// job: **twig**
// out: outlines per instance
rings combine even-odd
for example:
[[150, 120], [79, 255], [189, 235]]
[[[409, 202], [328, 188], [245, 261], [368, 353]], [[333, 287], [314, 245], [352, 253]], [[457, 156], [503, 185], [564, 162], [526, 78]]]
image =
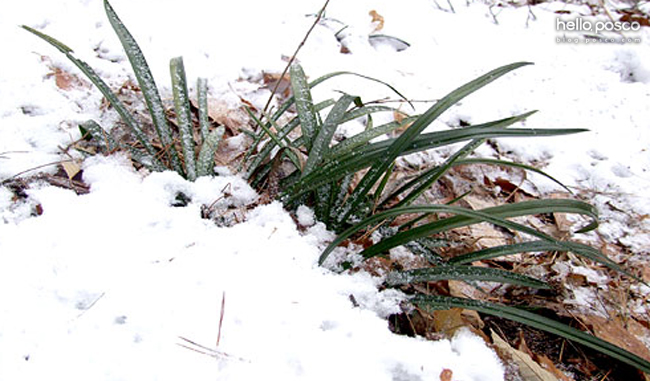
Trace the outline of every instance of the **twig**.
[[499, 25], [499, 23], [497, 19], [497, 16], [500, 12], [495, 15], [495, 12], [494, 14], [493, 9], [494, 5], [492, 5], [488, 8], [490, 15], [491, 15], [493, 19], [495, 24], [498, 25]]
[[220, 316], [218, 330], [218, 335], [216, 343], [216, 347], [219, 347], [222, 329], [223, 320], [224, 316], [225, 308], [225, 290], [222, 295], [222, 298]]
[[[284, 78], [295, 59], [297, 55], [306, 42], [309, 36], [313, 30], [320, 21], [330, 0], [326, 0], [322, 8], [318, 13], [314, 22], [310, 28], [307, 32], [288, 62], [285, 68], [280, 77], [280, 79]], [[267, 102], [263, 109], [261, 114], [262, 116], [267, 112], [271, 102], [273, 98], [277, 92], [282, 81], [277, 81]]]
[[54, 162], [47, 163], [25, 170], [17, 173], [12, 176], [1, 181], [0, 180], [0, 185], [8, 182], [19, 177], [24, 174], [43, 168], [50, 166], [57, 165], [59, 165], [65, 162], [72, 162], [75, 160], [71, 159], [65, 159], [67, 160], [62, 160]]
[[215, 349], [209, 348], [179, 335], [180, 340], [184, 341], [184, 343], [177, 343], [177, 345], [186, 349], [205, 355], [215, 358], [230, 358], [245, 362], [251, 362], [241, 357], [235, 357], [227, 353], [219, 351]]
[[92, 303], [85, 308], [83, 310], [77, 317], [77, 319], [80, 318], [89, 310], [101, 299], [105, 296], [105, 292], [102, 292], [96, 299], [92, 301]]

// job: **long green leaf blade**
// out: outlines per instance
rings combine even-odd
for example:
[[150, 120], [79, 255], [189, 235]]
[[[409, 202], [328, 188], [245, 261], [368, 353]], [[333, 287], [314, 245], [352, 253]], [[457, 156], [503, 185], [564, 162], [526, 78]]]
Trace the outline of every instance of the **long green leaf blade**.
[[531, 64], [526, 62], [519, 62], [498, 68], [458, 88], [450, 93], [439, 101], [428, 110], [417, 120], [398, 138], [393, 143], [387, 150], [386, 155], [373, 164], [369, 170], [357, 186], [343, 207], [339, 218], [339, 222], [346, 221], [356, 209], [374, 185], [395, 159], [406, 151], [414, 139], [432, 122], [445, 111], [465, 97], [511, 71], [523, 66]]
[[477, 301], [468, 299], [433, 295], [427, 296], [420, 295], [411, 299], [412, 303], [429, 310], [441, 310], [453, 308], [460, 308], [473, 310], [490, 315], [508, 319], [557, 335], [561, 337], [581, 344], [617, 359], [646, 373], [650, 373], [650, 362], [640, 357], [597, 337], [548, 318], [526, 311], [517, 308], [484, 301]]
[[214, 160], [214, 156], [217, 150], [219, 144], [224, 134], [225, 130], [225, 126], [219, 126], [205, 137], [201, 148], [197, 162], [197, 177], [212, 175], [215, 162]]
[[346, 139], [335, 145], [331, 148], [329, 156], [332, 157], [338, 157], [351, 152], [356, 148], [365, 145], [371, 140], [375, 138], [389, 133], [416, 120], [418, 116], [406, 117], [402, 122], [395, 121], [371, 128], [351, 137]]
[[317, 133], [308, 156], [302, 176], [304, 176], [312, 171], [316, 166], [320, 164], [325, 156], [327, 156], [332, 138], [342, 119], [347, 109], [355, 98], [346, 94], [339, 99], [330, 111], [323, 124]]
[[440, 267], [424, 268], [399, 272], [395, 271], [388, 274], [386, 282], [390, 286], [395, 286], [420, 282], [433, 282], [443, 280], [482, 281], [504, 283], [541, 289], [549, 289], [550, 287], [547, 283], [527, 276], [499, 269], [468, 266], [438, 266]]
[[299, 64], [294, 64], [290, 69], [291, 85], [294, 96], [296, 107], [300, 121], [302, 136], [305, 140], [305, 145], [308, 150], [311, 150], [312, 144], [319, 127], [318, 119], [311, 96], [310, 88], [307, 81], [306, 76], [302, 68]]
[[104, 5], [107, 16], [123, 47], [134, 71], [136, 78], [141, 89], [158, 135], [165, 149], [169, 155], [172, 167], [177, 172], [182, 174], [183, 170], [175, 147], [173, 141], [172, 133], [167, 120], [163, 104], [152, 74], [144, 56], [139, 46], [131, 34], [119, 18], [107, 0], [104, 0]]
[[193, 131], [189, 98], [183, 61], [181, 57], [175, 57], [170, 60], [170, 72], [172, 83], [172, 89], [177, 120], [185, 165], [185, 173], [188, 180], [192, 181], [196, 180], [196, 161], [194, 149], [195, 144], [193, 136]]
[[[398, 207], [410, 204], [433, 184], [441, 178], [447, 171], [461, 160], [471, 153], [479, 146], [484, 143], [486, 139], [475, 139], [453, 154], [442, 164], [427, 171], [409, 182], [395, 191], [382, 202], [382, 206], [388, 202], [415, 185], [419, 184], [417, 187], [395, 205], [393, 207]], [[532, 111], [527, 113], [514, 117], [504, 119], [488, 123], [489, 127], [506, 128], [515, 123], [523, 120], [537, 111]]]
[[[340, 156], [328, 158], [324, 165], [286, 189], [284, 195], [292, 199], [333, 180], [368, 167], [387, 155], [388, 148], [395, 140], [390, 140], [369, 144], [358, 149]], [[473, 139], [505, 137], [529, 137], [556, 136], [584, 132], [584, 129], [506, 129], [491, 127], [475, 126], [462, 129], [429, 133], [418, 136], [406, 150], [402, 152], [399, 156]]]
[[[592, 222], [587, 226], [591, 229], [597, 227], [597, 214], [593, 206], [576, 200], [561, 200], [534, 200], [511, 204], [507, 204], [475, 211], [463, 208], [448, 206], [450, 212], [458, 215], [422, 225], [400, 233], [381, 241], [365, 250], [362, 255], [370, 257], [413, 240], [457, 228], [483, 222], [488, 222], [509, 229], [522, 232], [541, 239], [553, 242], [564, 243], [556, 240], [548, 235], [537, 230], [505, 219], [507, 218], [546, 213], [559, 212], [581, 214], [592, 218]], [[396, 208], [408, 211], [409, 207]], [[571, 251], [569, 248], [564, 250]]]
[[454, 164], [458, 160], [470, 154], [478, 147], [484, 143], [486, 139], [474, 139], [453, 154], [448, 158], [439, 166], [435, 167], [433, 171], [428, 171], [414, 180], [420, 184], [415, 189], [408, 194], [393, 207], [398, 207], [408, 205], [428, 189], [444, 175]]
[[209, 128], [210, 124], [209, 121], [207, 89], [208, 89], [208, 82], [206, 78], [198, 78], [197, 83], [197, 97], [199, 113], [199, 125], [201, 136], [202, 141], [205, 141], [209, 133]]
[[[445, 219], [422, 225], [404, 232], [399, 233], [372, 246], [366, 250], [366, 255], [374, 255], [405, 243], [440, 232], [484, 221], [494, 222], [521, 230], [521, 225], [501, 220], [505, 218], [552, 212], [559, 212], [580, 214], [588, 216], [595, 220], [587, 226], [595, 229], [597, 216], [596, 210], [591, 205], [575, 200], [556, 200], [535, 200], [522, 202], [515, 204], [508, 204], [475, 211], [450, 205], [422, 205], [393, 208], [370, 216], [342, 232], [323, 252], [319, 260], [321, 265], [334, 248], [357, 232], [386, 220], [402, 215], [424, 213], [451, 213], [456, 215]], [[552, 242], [558, 242], [549, 236], [524, 226], [526, 232]]]
[[483, 164], [486, 164], [518, 168], [537, 173], [547, 178], [556, 183], [569, 192], [573, 193], [570, 189], [561, 182], [555, 178], [543, 171], [537, 168], [525, 164], [506, 161], [502, 160], [485, 158], [472, 158], [459, 160], [453, 165]]
[[470, 253], [457, 256], [450, 259], [447, 262], [454, 265], [461, 265], [477, 261], [501, 257], [514, 254], [530, 252], [555, 251], [561, 251], [566, 249], [554, 242], [539, 240], [535, 241], [524, 242], [506, 245], [497, 246], [480, 250]]
[[[296, 168], [301, 168], [301, 164], [299, 158], [290, 150], [290, 146], [281, 140], [282, 138], [280, 137], [272, 131], [256, 117], [250, 109], [251, 108], [246, 107], [245, 109], [249, 115], [263, 130], [272, 140], [275, 144], [281, 147], [285, 151]], [[272, 121], [270, 122], [273, 124], [276, 122]]]
[[[253, 174], [259, 171], [261, 165], [266, 161], [268, 161], [269, 157], [276, 145], [276, 139], [272, 139], [265, 144], [258, 154], [256, 154], [248, 168], [245, 177], [251, 181]], [[264, 136], [268, 135], [267, 131], [269, 130], [271, 126], [275, 126], [276, 117], [271, 117], [268, 123], [263, 124], [257, 117], [253, 118], [262, 130], [255, 138], [251, 148], [247, 154], [256, 148]], [[279, 140], [286, 139], [293, 130], [299, 125], [300, 121], [297, 117], [288, 122], [286, 125], [279, 129], [276, 135]], [[327, 100], [314, 105], [315, 110], [318, 112], [336, 103], [334, 100]], [[248, 161], [248, 158], [243, 159]]]
[[[83, 61], [78, 59], [73, 55], [73, 51], [68, 47], [54, 38], [27, 26], [23, 25], [23, 28], [41, 38], [65, 54], [68, 59], [79, 68], [82, 72], [98, 89], [110, 103], [146, 150], [150, 157], [155, 158], [156, 151], [142, 130], [139, 123], [135, 120], [132, 114], [127, 110], [125, 106], [110, 89], [110, 88], [88, 64]], [[152, 165], [158, 168], [165, 168], [153, 158]]]
[[88, 120], [88, 121], [81, 123], [79, 127], [89, 133], [95, 141], [97, 141], [101, 148], [108, 152], [112, 152], [117, 149], [123, 149], [129, 151], [131, 156], [131, 159], [152, 171], [164, 171], [166, 168], [151, 155], [130, 145], [122, 145], [115, 141], [110, 134], [105, 131], [99, 124], [92, 120]]

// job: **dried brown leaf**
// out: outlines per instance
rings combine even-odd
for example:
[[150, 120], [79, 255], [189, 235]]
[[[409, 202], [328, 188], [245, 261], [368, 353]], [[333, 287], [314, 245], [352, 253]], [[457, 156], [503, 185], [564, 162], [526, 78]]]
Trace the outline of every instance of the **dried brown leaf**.
[[453, 376], [453, 372], [449, 369], [445, 369], [447, 368], [443, 369], [440, 375], [440, 381], [451, 381]]
[[532, 359], [530, 355], [514, 348], [491, 329], [491, 335], [495, 348], [500, 355], [501, 356], [509, 360], [518, 367], [521, 378], [525, 381], [557, 381], [558, 379], [549, 371], [545, 369], [539, 364]]
[[639, 333], [648, 334], [648, 330], [637, 322], [631, 319], [627, 322], [627, 326], [618, 318], [607, 318], [599, 316], [581, 315], [578, 318], [585, 324], [592, 328], [594, 335], [639, 356], [650, 362], [650, 350], [633, 334], [629, 331], [633, 330]]
[[372, 10], [368, 13], [372, 18], [372, 23], [374, 26], [372, 33], [381, 31], [383, 29], [384, 25], [384, 17], [377, 13], [376, 10]]
[[77, 161], [65, 161], [61, 163], [62, 167], [66, 174], [71, 181], [74, 177], [78, 175], [82, 168], [81, 167], [81, 163]]
[[434, 328], [437, 332], [442, 333], [449, 337], [453, 336], [454, 333], [460, 328], [467, 326], [461, 314], [463, 310], [459, 308], [453, 308], [449, 310], [438, 310], [433, 312], [432, 314], [434, 318]]

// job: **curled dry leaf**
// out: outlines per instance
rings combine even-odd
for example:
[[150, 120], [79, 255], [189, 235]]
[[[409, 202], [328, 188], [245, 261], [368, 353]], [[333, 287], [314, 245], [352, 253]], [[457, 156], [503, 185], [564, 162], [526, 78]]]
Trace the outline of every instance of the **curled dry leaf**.
[[508, 360], [513, 364], [518, 367], [521, 378], [525, 381], [557, 381], [558, 379], [549, 371], [545, 369], [539, 364], [532, 359], [530, 355], [514, 348], [492, 330], [491, 331], [491, 335], [495, 348], [501, 357]]
[[636, 333], [640, 335], [647, 336], [650, 331], [634, 320], [630, 318], [626, 325], [618, 318], [607, 318], [599, 316], [591, 316], [587, 315], [578, 317], [581, 321], [592, 328], [594, 335], [613, 344], [633, 353], [650, 362], [650, 351], [632, 332]]
[[64, 161], [61, 163], [62, 167], [66, 174], [69, 179], [71, 180], [76, 176], [78, 175], [82, 168], [81, 167], [81, 162], [76, 160], [71, 160], [73, 161]]
[[376, 10], [372, 10], [368, 13], [372, 18], [372, 23], [374, 26], [372, 33], [377, 32], [382, 30], [384, 26], [384, 17], [377, 13]]
[[60, 89], [66, 91], [70, 90], [74, 88], [89, 87], [89, 85], [74, 74], [68, 72], [61, 68], [54, 65], [51, 60], [48, 56], [41, 56], [41, 61], [47, 64], [50, 71], [47, 75], [46, 78], [54, 77], [56, 86]]
[[453, 374], [452, 370], [448, 369], [444, 368], [446, 369], [443, 369], [440, 375], [440, 381], [451, 381], [453, 376]]

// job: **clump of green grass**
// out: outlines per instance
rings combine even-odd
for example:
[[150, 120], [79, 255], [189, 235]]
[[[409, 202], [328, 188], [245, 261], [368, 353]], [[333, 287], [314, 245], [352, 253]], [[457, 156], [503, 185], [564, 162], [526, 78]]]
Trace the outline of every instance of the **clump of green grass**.
[[[382, 83], [403, 98], [397, 90], [384, 82], [355, 73], [337, 72], [309, 82], [302, 68], [296, 64], [290, 68], [293, 95], [272, 114], [258, 118], [248, 110], [260, 128], [245, 159], [246, 178], [259, 188], [266, 188], [290, 209], [304, 203], [313, 206], [318, 219], [340, 235], [321, 253], [319, 264], [325, 264], [334, 249], [346, 240], [380, 227], [382, 239], [358, 253], [366, 259], [386, 254], [390, 249], [402, 246], [425, 259], [432, 265], [424, 268], [391, 272], [386, 279], [387, 286], [396, 287], [406, 284], [454, 279], [467, 282], [488, 281], [542, 289], [551, 287], [544, 281], [512, 272], [468, 265], [474, 261], [526, 252], [570, 252], [602, 264], [616, 271], [627, 274], [622, 268], [592, 247], [574, 242], [561, 240], [509, 219], [515, 217], [558, 212], [582, 215], [592, 220], [577, 233], [590, 231], [597, 227], [597, 213], [591, 205], [575, 200], [534, 200], [474, 210], [447, 204], [429, 204], [420, 197], [453, 167], [476, 163], [518, 167], [552, 177], [533, 167], [507, 161], [467, 158], [471, 153], [488, 139], [502, 137], [546, 137], [580, 133], [584, 129], [535, 129], [510, 127], [532, 115], [534, 111], [507, 118], [453, 130], [425, 133], [425, 129], [443, 113], [469, 95], [512, 71], [530, 64], [519, 62], [497, 68], [459, 87], [442, 98], [422, 114], [378, 126], [374, 126], [372, 115], [379, 112], [397, 112], [392, 108], [381, 105], [365, 104], [358, 95], [346, 94], [317, 103], [312, 100], [311, 89], [330, 78], [341, 75], [354, 75]], [[171, 169], [190, 180], [212, 174], [215, 151], [223, 134], [223, 126], [210, 131], [207, 115], [207, 83], [203, 78], [198, 80], [199, 125], [198, 140], [194, 136], [185, 72], [181, 58], [173, 58], [170, 63], [174, 103], [178, 126], [177, 134], [170, 128], [157, 86], [140, 48], [108, 2], [104, 0], [106, 13], [125, 50], [141, 89], [157, 134], [155, 139], [146, 135], [138, 121], [89, 65], [75, 57], [73, 50], [57, 40], [30, 27], [22, 26], [55, 47], [82, 71], [114, 107], [137, 140], [139, 145], [126, 145], [117, 142], [98, 124], [90, 119], [79, 127], [107, 151], [128, 150], [135, 161], [152, 170], [158, 171]], [[650, 363], [627, 351], [579, 330], [515, 307], [478, 300], [420, 293], [413, 296], [410, 302], [424, 309], [465, 308], [517, 321], [585, 345], [650, 374]], [[488, 223], [525, 234], [533, 239], [447, 258], [442, 257], [428, 240], [438, 234], [479, 223]], [[432, 167], [393, 191], [388, 191], [396, 161], [401, 156], [462, 142], [466, 144], [442, 163]], [[360, 118], [366, 119], [366, 130], [341, 142], [333, 142], [334, 133], [343, 123]], [[283, 125], [277, 123], [294, 105], [298, 115]], [[378, 142], [371, 142], [376, 138], [404, 128], [399, 136]], [[432, 215], [440, 218], [428, 221]]]
[[[255, 118], [260, 128], [255, 144], [267, 139], [255, 155], [251, 149], [247, 174], [252, 183], [261, 187], [268, 186], [289, 209], [302, 204], [312, 206], [318, 219], [339, 235], [322, 253], [318, 263], [324, 264], [335, 249], [348, 240], [375, 230], [382, 232], [382, 239], [357, 253], [365, 259], [386, 255], [389, 250], [401, 246], [427, 260], [430, 266], [412, 270], [391, 272], [386, 279], [387, 287], [397, 287], [407, 284], [445, 280], [458, 280], [468, 282], [487, 281], [541, 289], [552, 287], [542, 280], [504, 270], [471, 266], [471, 262], [518, 253], [533, 252], [571, 252], [628, 275], [620, 266], [592, 247], [575, 242], [560, 240], [531, 227], [515, 222], [510, 218], [549, 213], [571, 213], [588, 217], [591, 221], [576, 233], [589, 232], [597, 227], [597, 212], [590, 204], [570, 199], [533, 200], [474, 210], [448, 204], [429, 204], [421, 196], [451, 169], [459, 165], [482, 164], [516, 167], [539, 173], [564, 186], [549, 175], [536, 168], [517, 163], [490, 159], [468, 158], [471, 153], [488, 139], [502, 137], [549, 137], [585, 132], [585, 129], [545, 129], [511, 128], [532, 115], [534, 111], [499, 120], [447, 131], [424, 133], [425, 128], [444, 112], [467, 96], [505, 75], [530, 63], [519, 62], [497, 68], [459, 87], [442, 98], [422, 114], [379, 126], [368, 123], [366, 130], [341, 142], [332, 141], [335, 131], [343, 123], [362, 117], [371, 122], [373, 113], [396, 111], [388, 107], [364, 104], [357, 95], [344, 94], [337, 98], [315, 103], [311, 95], [311, 88], [334, 76], [353, 73], [333, 73], [309, 83], [301, 67], [296, 64], [290, 68], [293, 96], [263, 121]], [[585, 345], [646, 372], [650, 372], [649, 362], [604, 340], [551, 319], [514, 307], [485, 301], [416, 292], [410, 302], [425, 310], [464, 308], [516, 321]], [[486, 249], [450, 258], [443, 258], [429, 242], [430, 238], [453, 229], [486, 222], [532, 238], [521, 242]], [[397, 158], [406, 155], [461, 142], [466, 143], [442, 163], [431, 167], [395, 190], [388, 191]], [[277, 122], [293, 104], [298, 115], [281, 127]], [[372, 143], [374, 138], [405, 128], [399, 136]]]
[[79, 125], [83, 135], [87, 134], [99, 144], [105, 151], [112, 152], [118, 148], [128, 151], [135, 162], [154, 171], [173, 170], [192, 182], [198, 177], [213, 174], [214, 155], [225, 129], [220, 126], [210, 131], [207, 115], [207, 82], [204, 78], [197, 81], [197, 97], [199, 101], [199, 139], [194, 138], [187, 84], [183, 62], [181, 56], [170, 60], [170, 69], [175, 111], [177, 116], [178, 134], [173, 131], [167, 118], [160, 94], [146, 60], [138, 44], [126, 27], [121, 21], [107, 0], [104, 5], [107, 16], [125, 51], [133, 69], [156, 131], [156, 137], [149, 137], [143, 130], [141, 124], [111, 90], [108, 86], [87, 63], [75, 57], [73, 50], [57, 39], [24, 25], [22, 27], [41, 38], [64, 54], [100, 91], [118, 113], [138, 142], [137, 146], [117, 143], [99, 124], [90, 120]]

